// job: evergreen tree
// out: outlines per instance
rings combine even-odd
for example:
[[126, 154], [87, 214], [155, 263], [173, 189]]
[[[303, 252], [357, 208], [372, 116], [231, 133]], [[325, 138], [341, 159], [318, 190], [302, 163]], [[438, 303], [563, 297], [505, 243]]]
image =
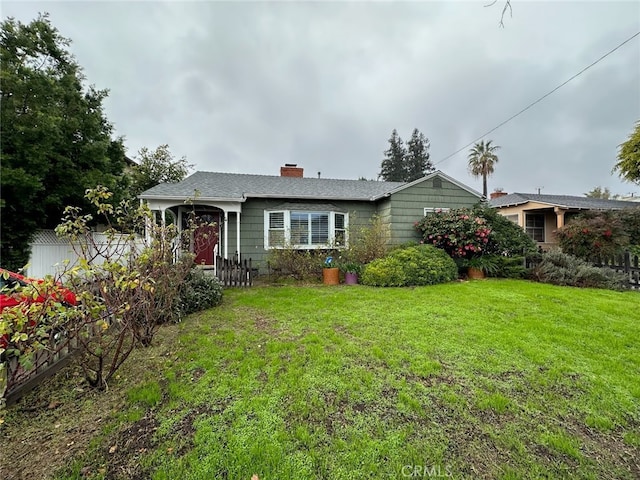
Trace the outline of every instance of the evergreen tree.
[[381, 170], [378, 176], [384, 181], [391, 181], [400, 182], [405, 181], [405, 175], [404, 160], [407, 152], [402, 139], [400, 138], [396, 129], [394, 129], [389, 140], [389, 149], [385, 151], [385, 157], [381, 164]]
[[404, 180], [410, 182], [418, 179], [436, 170], [429, 159], [430, 157], [429, 151], [430, 144], [428, 139], [415, 127], [411, 138], [407, 144], [407, 151], [405, 157], [404, 167], [405, 171]]
[[2, 234], [0, 240], [0, 254], [3, 267], [14, 270], [21, 268], [28, 262], [31, 238], [38, 228], [51, 228], [59, 224], [65, 205], [75, 205], [91, 210], [84, 196], [86, 190], [100, 184], [123, 194], [122, 174], [125, 163], [124, 149], [121, 139], [112, 139], [112, 127], [103, 114], [102, 103], [107, 95], [106, 90], [83, 89], [84, 78], [81, 68], [67, 49], [70, 41], [59, 34], [46, 15], [41, 15], [27, 25], [10, 18], [0, 23], [1, 105], [0, 129], [1, 171], [1, 198]]

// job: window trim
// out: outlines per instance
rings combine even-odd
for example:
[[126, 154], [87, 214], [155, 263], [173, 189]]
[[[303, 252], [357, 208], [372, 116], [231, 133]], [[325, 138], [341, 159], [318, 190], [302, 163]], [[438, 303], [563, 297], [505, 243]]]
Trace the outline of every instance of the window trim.
[[[320, 250], [332, 248], [342, 248], [348, 246], [348, 235], [349, 217], [348, 213], [336, 211], [296, 210], [277, 209], [273, 210], [264, 210], [264, 250], [275, 249], [292, 248], [302, 250]], [[328, 214], [328, 242], [320, 244], [312, 244], [313, 237], [311, 229], [308, 233], [308, 242], [305, 244], [291, 244], [291, 213], [300, 213], [309, 215], [309, 223], [311, 226], [311, 214]], [[284, 217], [284, 245], [270, 245], [269, 239], [271, 230], [270, 215], [274, 213], [282, 213]], [[345, 245], [335, 245], [336, 237], [336, 215], [340, 215], [344, 217], [344, 228], [337, 231], [344, 232]]]
[[426, 216], [431, 213], [438, 213], [443, 212], [441, 213], [446, 213], [450, 211], [450, 207], [424, 207], [424, 216]]

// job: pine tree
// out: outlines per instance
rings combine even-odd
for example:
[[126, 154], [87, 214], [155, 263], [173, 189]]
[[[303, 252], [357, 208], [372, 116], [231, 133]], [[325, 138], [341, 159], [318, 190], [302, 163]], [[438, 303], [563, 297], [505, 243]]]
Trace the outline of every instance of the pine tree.
[[416, 180], [436, 170], [433, 165], [429, 160], [430, 156], [429, 151], [430, 144], [428, 139], [415, 127], [411, 138], [407, 144], [407, 151], [404, 163], [405, 170], [404, 181], [409, 182]]
[[402, 139], [400, 138], [396, 129], [394, 129], [390, 138], [388, 141], [390, 145], [388, 150], [385, 151], [385, 157], [381, 164], [381, 170], [378, 176], [385, 181], [392, 181], [401, 182], [405, 181], [405, 174], [404, 161], [407, 153]]

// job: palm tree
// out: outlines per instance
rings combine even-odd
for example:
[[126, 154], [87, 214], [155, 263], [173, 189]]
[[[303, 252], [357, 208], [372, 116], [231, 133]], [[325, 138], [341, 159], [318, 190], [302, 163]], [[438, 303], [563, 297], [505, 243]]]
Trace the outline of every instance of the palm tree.
[[469, 171], [475, 178], [482, 176], [483, 180], [483, 194], [486, 199], [487, 195], [487, 176], [491, 175], [494, 171], [494, 166], [498, 161], [498, 157], [495, 152], [501, 147], [492, 144], [492, 140], [487, 141], [486, 144], [483, 140], [474, 145], [468, 156], [468, 165]]

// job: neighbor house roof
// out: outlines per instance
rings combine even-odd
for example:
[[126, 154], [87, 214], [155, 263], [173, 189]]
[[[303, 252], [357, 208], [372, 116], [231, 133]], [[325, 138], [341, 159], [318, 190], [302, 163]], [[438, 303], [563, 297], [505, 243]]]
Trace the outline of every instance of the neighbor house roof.
[[298, 178], [292, 177], [198, 171], [179, 183], [165, 183], [157, 185], [138, 196], [143, 199], [175, 199], [184, 198], [219, 199], [243, 201], [247, 198], [274, 198], [373, 201], [396, 192], [432, 177], [439, 176], [480, 197], [479, 193], [463, 185], [439, 171], [433, 173], [411, 183], [313, 178]]
[[513, 193], [490, 200], [490, 205], [497, 208], [515, 206], [533, 202], [566, 208], [592, 210], [613, 210], [632, 207], [635, 205], [627, 201], [611, 200], [585, 197], [561, 195], [533, 194], [523, 193]]

